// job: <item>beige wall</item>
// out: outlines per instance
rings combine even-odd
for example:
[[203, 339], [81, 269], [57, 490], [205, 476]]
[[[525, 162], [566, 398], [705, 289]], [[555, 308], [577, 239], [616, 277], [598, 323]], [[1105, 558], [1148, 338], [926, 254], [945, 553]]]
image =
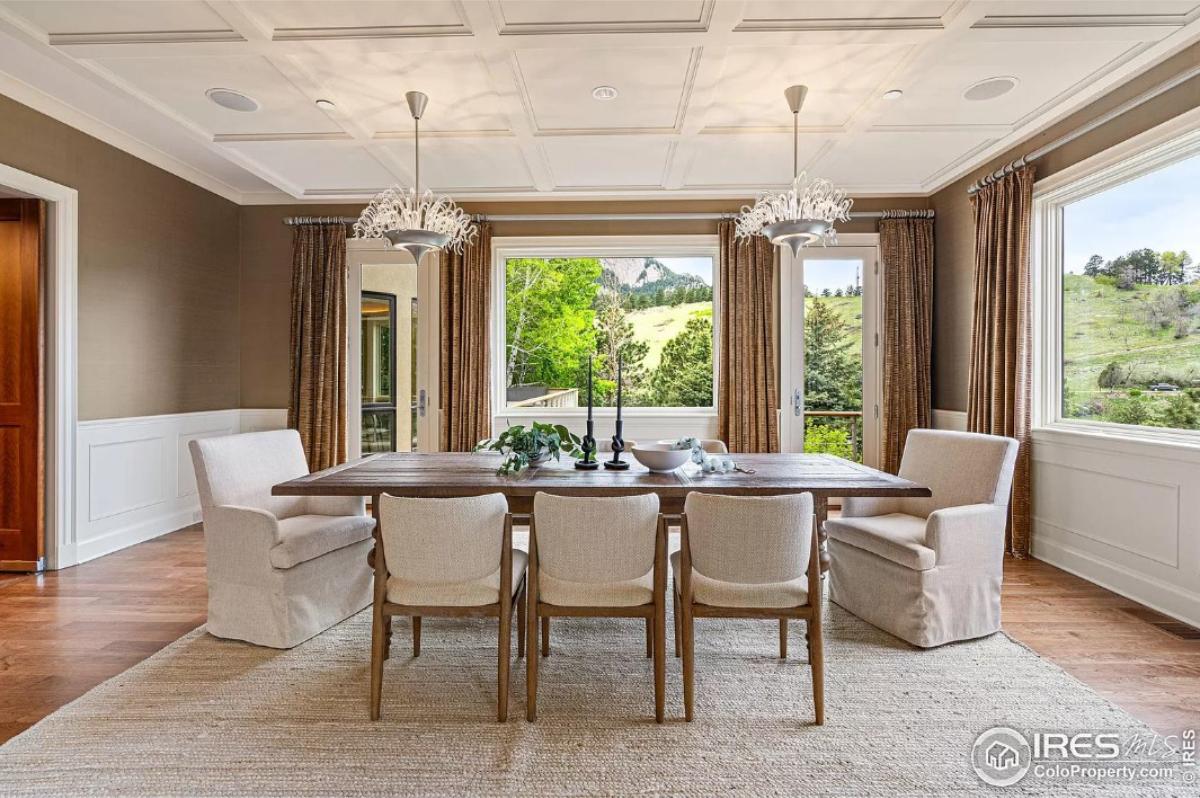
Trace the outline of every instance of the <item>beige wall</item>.
[[[286, 407], [288, 391], [289, 301], [291, 262], [291, 229], [282, 223], [285, 217], [297, 215], [318, 216], [334, 215], [357, 216], [363, 204], [329, 205], [248, 206], [241, 208], [241, 290], [245, 311], [242, 316], [242, 365], [241, 398], [243, 407]], [[719, 200], [673, 201], [646, 201], [627, 202], [597, 201], [552, 202], [546, 201], [462, 203], [465, 209], [473, 213], [549, 213], [726, 212], [738, 210], [745, 201]], [[494, 236], [676, 234], [716, 234], [716, 222], [709, 221], [646, 222], [497, 222], [493, 229]], [[854, 210], [908, 209], [928, 207], [928, 198], [865, 198], [856, 200]], [[860, 220], [838, 227], [843, 232], [875, 232], [876, 220]]]
[[0, 95], [0, 162], [73, 188], [79, 191], [79, 416], [82, 420], [238, 407], [240, 378], [238, 208], [233, 203]]
[[[966, 410], [973, 293], [973, 262], [974, 230], [967, 189], [978, 178], [1082, 125], [1132, 97], [1200, 62], [1200, 43], [1185, 50], [1038, 135], [1012, 149], [931, 197], [930, 203], [937, 213], [936, 230], [933, 370], [934, 406], [941, 409]], [[1200, 105], [1200, 76], [1185, 83], [1039, 159], [1035, 164], [1037, 179], [1044, 178]]]

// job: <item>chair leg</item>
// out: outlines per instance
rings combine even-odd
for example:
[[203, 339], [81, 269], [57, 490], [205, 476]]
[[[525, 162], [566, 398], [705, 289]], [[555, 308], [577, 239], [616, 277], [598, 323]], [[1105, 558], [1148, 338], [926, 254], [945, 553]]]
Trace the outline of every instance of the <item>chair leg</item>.
[[526, 605], [527, 601], [526, 588], [522, 587], [517, 597], [517, 632], [518, 636], [517, 651], [518, 658], [525, 657], [526, 627]]
[[421, 646], [421, 624], [422, 620], [421, 616], [412, 616], [411, 620], [413, 657], [419, 657]]
[[653, 658], [653, 634], [654, 632], [653, 619], [647, 617], [645, 625], [646, 649], [646, 658]]
[[[823, 637], [819, 615], [816, 620], [811, 622], [810, 657], [812, 672], [815, 715], [815, 725], [824, 725], [824, 677], [823, 654]], [[818, 614], [820, 610], [818, 606], [817, 610]]]
[[537, 596], [535, 592], [527, 596], [527, 629], [526, 642], [527, 650], [526, 663], [527, 685], [527, 721], [532, 722], [536, 720], [537, 686], [539, 659], [537, 655], [538, 643], [538, 627]]
[[507, 604], [501, 602], [498, 635], [497, 707], [497, 720], [502, 723], [506, 721], [508, 712], [510, 671], [512, 610], [511, 603]]
[[655, 682], [655, 717], [657, 723], [664, 723], [666, 682], [665, 677], [665, 596], [660, 595], [656, 598], [655, 607], [655, 614], [653, 620], [653, 662]]
[[779, 655], [780, 659], [787, 659], [788, 654], [787, 650], [788, 646], [788, 618], [779, 618]]
[[392, 616], [386, 616], [385, 621], [385, 635], [384, 656], [384, 660], [390, 659], [390, 650], [392, 639]]
[[370, 697], [369, 714], [371, 721], [378, 721], [380, 714], [383, 668], [385, 649], [385, 619], [381, 607], [377, 606], [373, 612], [372, 635]]
[[684, 602], [682, 623], [683, 633], [682, 654], [683, 664], [682, 662], [684, 692], [685, 720], [692, 721], [694, 713], [694, 618], [689, 605]]
[[678, 659], [681, 655], [681, 619], [679, 597], [672, 584], [673, 612], [674, 634], [674, 656]]
[[545, 657], [550, 655], [550, 619], [548, 615], [541, 618], [541, 655]]

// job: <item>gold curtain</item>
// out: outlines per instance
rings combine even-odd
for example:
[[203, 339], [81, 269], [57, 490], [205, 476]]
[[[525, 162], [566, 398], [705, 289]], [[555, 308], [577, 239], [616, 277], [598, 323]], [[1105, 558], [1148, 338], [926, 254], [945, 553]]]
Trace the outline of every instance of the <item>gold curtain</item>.
[[293, 257], [290, 365], [291, 387], [288, 412], [288, 426], [299, 431], [311, 471], [321, 470], [346, 461], [346, 443], [346, 231], [344, 223], [296, 225], [293, 235]]
[[908, 430], [931, 427], [931, 379], [932, 291], [934, 246], [934, 220], [919, 218], [885, 218], [879, 223], [880, 244], [883, 261], [883, 334], [882, 469], [897, 473]]
[[779, 452], [777, 359], [774, 328], [775, 308], [775, 273], [778, 261], [774, 247], [760, 235], [748, 240], [735, 238], [733, 221], [724, 220], [719, 223], [720, 256], [719, 299], [718, 418], [719, 434], [732, 452]]
[[478, 442], [491, 435], [489, 338], [491, 299], [491, 224], [484, 222], [479, 224], [478, 235], [473, 243], [465, 246], [461, 254], [446, 249], [440, 257], [441, 347], [440, 400], [442, 407], [440, 430], [440, 447], [442, 451], [471, 451]]
[[975, 224], [975, 279], [968, 403], [968, 427], [971, 431], [1015, 437], [1020, 443], [1013, 484], [1009, 529], [1009, 548], [1014, 557], [1028, 556], [1030, 540], [1030, 482], [1029, 449], [1032, 353], [1029, 253], [1034, 169], [1026, 166], [981, 189], [971, 198]]

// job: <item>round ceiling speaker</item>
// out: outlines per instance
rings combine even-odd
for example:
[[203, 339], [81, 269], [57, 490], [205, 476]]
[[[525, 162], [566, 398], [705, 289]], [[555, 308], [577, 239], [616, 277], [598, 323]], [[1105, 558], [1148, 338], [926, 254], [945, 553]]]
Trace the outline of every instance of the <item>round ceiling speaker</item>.
[[593, 98], [600, 101], [608, 101], [616, 98], [618, 94], [617, 89], [611, 86], [605, 85], [594, 87], [592, 94]]
[[983, 101], [995, 99], [1013, 90], [1019, 83], [1017, 78], [1010, 76], [999, 76], [985, 79], [971, 85], [964, 91], [963, 96], [967, 101]]
[[253, 112], [259, 109], [259, 103], [250, 97], [234, 90], [223, 88], [212, 88], [206, 91], [206, 96], [217, 105], [230, 110], [241, 112]]

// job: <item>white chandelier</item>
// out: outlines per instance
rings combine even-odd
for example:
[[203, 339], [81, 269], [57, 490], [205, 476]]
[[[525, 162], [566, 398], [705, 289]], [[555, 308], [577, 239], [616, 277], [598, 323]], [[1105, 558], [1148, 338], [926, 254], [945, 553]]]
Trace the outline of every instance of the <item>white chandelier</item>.
[[793, 180], [789, 189], [781, 193], [761, 195], [753, 206], [743, 206], [736, 222], [735, 236], [739, 238], [748, 238], [761, 234], [775, 245], [786, 244], [796, 256], [803, 247], [819, 242], [823, 245], [836, 242], [835, 221], [849, 221], [849, 211], [853, 200], [846, 197], [846, 192], [824, 179], [809, 179], [798, 167], [798, 115], [807, 93], [806, 86], [792, 86], [785, 90], [785, 96], [793, 115]]
[[427, 251], [449, 248], [461, 253], [465, 244], [472, 242], [477, 232], [470, 216], [447, 197], [437, 196], [427, 189], [423, 194], [420, 190], [419, 121], [428, 102], [428, 96], [420, 92], [410, 91], [405, 96], [414, 120], [415, 143], [414, 160], [414, 188], [392, 187], [377, 195], [364, 210], [354, 225], [355, 238], [387, 240], [393, 248], [408, 251], [418, 263]]

